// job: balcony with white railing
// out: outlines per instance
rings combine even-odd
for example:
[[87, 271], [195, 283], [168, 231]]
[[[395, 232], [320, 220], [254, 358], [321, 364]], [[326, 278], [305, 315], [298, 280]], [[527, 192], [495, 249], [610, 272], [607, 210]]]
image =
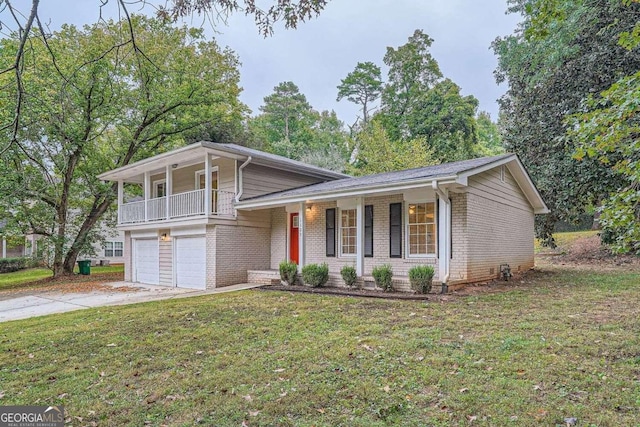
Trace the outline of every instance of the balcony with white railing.
[[200, 189], [171, 195], [167, 197], [161, 197], [120, 204], [119, 209], [119, 224], [131, 224], [163, 221], [182, 218], [212, 217], [234, 217], [234, 203], [235, 193], [217, 190], [211, 190], [210, 205], [207, 210], [206, 190]]

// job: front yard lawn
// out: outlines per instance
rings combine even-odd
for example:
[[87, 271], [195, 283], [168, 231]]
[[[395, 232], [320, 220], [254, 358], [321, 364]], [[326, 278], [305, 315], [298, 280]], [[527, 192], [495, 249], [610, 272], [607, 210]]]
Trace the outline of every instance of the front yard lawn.
[[511, 282], [511, 290], [500, 292], [485, 291], [466, 297], [448, 296], [426, 302], [377, 300], [278, 292], [251, 291], [74, 312], [1, 324], [0, 332], [0, 405], [64, 405], [71, 425], [264, 426], [490, 426], [566, 425], [564, 418], [576, 417], [580, 426], [640, 426], [640, 272], [597, 272], [549, 266], [520, 281]]
[[[52, 270], [44, 268], [32, 268], [9, 273], [0, 274], [0, 291], [4, 290], [22, 288], [27, 287], [31, 288], [51, 284], [51, 282], [44, 280], [52, 277]], [[110, 280], [122, 280], [121, 276], [123, 275], [124, 269], [124, 265], [115, 265], [113, 266], [101, 266], [91, 267], [91, 275], [85, 277], [87, 280], [95, 278], [97, 276], [115, 276]], [[78, 270], [76, 265], [75, 271], [77, 274]]]

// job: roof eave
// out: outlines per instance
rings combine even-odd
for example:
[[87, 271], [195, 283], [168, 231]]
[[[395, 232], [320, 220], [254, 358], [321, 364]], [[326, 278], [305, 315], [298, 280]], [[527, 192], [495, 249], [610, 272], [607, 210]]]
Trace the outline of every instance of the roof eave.
[[323, 191], [315, 193], [307, 193], [286, 197], [261, 201], [260, 200], [254, 201], [250, 200], [237, 202], [234, 206], [238, 209], [245, 209], [249, 210], [275, 207], [308, 201], [317, 201], [328, 200], [351, 197], [363, 196], [387, 192], [400, 191], [427, 186], [430, 186], [433, 181], [437, 181], [443, 185], [456, 183], [456, 176], [444, 176], [442, 177], [434, 177], [426, 179], [423, 178], [410, 181], [406, 181], [392, 185], [386, 183], [356, 188], [343, 189], [330, 191]]

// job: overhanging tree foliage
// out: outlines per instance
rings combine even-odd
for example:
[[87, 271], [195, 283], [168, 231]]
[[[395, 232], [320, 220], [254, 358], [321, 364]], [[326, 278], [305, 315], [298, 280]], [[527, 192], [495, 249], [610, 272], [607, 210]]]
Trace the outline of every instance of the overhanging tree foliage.
[[[495, 41], [494, 49], [499, 58], [499, 66], [496, 75], [499, 82], [505, 81], [509, 83], [508, 93], [500, 100], [503, 139], [506, 149], [517, 153], [536, 182], [551, 213], [536, 220], [536, 234], [548, 245], [554, 245], [552, 237], [553, 227], [558, 220], [572, 221], [590, 204], [596, 205], [624, 183], [620, 176], [593, 157], [578, 161], [572, 157], [579, 143], [568, 133], [567, 116], [584, 111], [584, 101], [591, 95], [605, 90], [618, 80], [640, 69], [640, 53], [636, 50], [629, 51], [618, 45], [619, 33], [631, 30], [640, 19], [640, 4], [635, 2], [625, 5], [619, 0], [511, 0], [511, 11], [523, 14], [523, 20], [515, 34]], [[612, 153], [614, 163], [619, 159], [620, 153]]]
[[[116, 195], [116, 184], [100, 182], [95, 176], [100, 173], [158, 153], [183, 143], [185, 135], [202, 128], [240, 122], [247, 108], [237, 100], [240, 90], [237, 57], [231, 52], [222, 50], [212, 41], [204, 41], [202, 30], [174, 27], [163, 21], [134, 15], [130, 21], [101, 23], [79, 29], [70, 25], [44, 38], [36, 32], [22, 55], [20, 125], [19, 129], [5, 128], [0, 135], [3, 141], [15, 140], [1, 156], [3, 173], [0, 177], [0, 205], [14, 216], [13, 227], [43, 235], [51, 251], [51, 265], [55, 275], [72, 272], [77, 256], [94, 241], [95, 226], [111, 208]], [[12, 75], [0, 74], [0, 103], [3, 119], [12, 114], [11, 107], [18, 89], [11, 85]], [[0, 40], [0, 68], [9, 67], [22, 43], [17, 33], [14, 38]], [[127, 43], [130, 29], [136, 34], [136, 44]]]
[[[144, 0], [101, 0], [95, 3], [102, 17], [103, 8], [108, 15], [107, 7], [114, 4], [117, 9], [117, 16], [123, 17], [122, 36], [112, 48], [117, 49], [129, 44], [133, 50], [143, 55], [142, 45], [138, 43], [138, 36], [132, 23], [128, 7], [137, 6], [139, 11], [154, 11], [157, 17], [166, 22], [175, 22], [181, 18], [196, 15], [205, 15], [212, 24], [225, 20], [232, 13], [240, 12], [253, 17], [261, 34], [267, 36], [272, 34], [274, 24], [279, 21], [283, 21], [286, 28], [296, 28], [299, 23], [317, 16], [324, 8], [329, 0], [282, 0], [262, 2], [258, 5], [255, 0], [170, 0], [158, 6]], [[30, 0], [30, 6], [28, 10], [22, 5], [15, 7], [13, 0], [0, 0], [0, 29], [5, 33], [15, 33], [17, 41], [14, 57], [0, 68], [0, 74], [5, 79], [2, 90], [10, 90], [14, 95], [11, 104], [3, 107], [7, 109], [0, 123], [0, 131], [10, 130], [10, 139], [0, 146], [0, 152], [17, 140], [18, 131], [21, 126], [25, 84], [22, 77], [22, 72], [25, 66], [25, 53], [33, 39], [37, 37], [43, 44], [47, 44], [49, 31], [45, 26], [47, 19], [39, 16], [40, 0]], [[46, 49], [41, 54], [51, 56], [50, 60], [55, 61], [54, 52]]]
[[[586, 156], [596, 158], [604, 165], [610, 168], [623, 179], [623, 186], [613, 193], [605, 200], [601, 210], [600, 223], [603, 229], [604, 242], [611, 244], [616, 252], [634, 252], [640, 256], [640, 71], [618, 80], [608, 89], [597, 96], [591, 96], [585, 103], [586, 112], [573, 115], [568, 119], [569, 135], [577, 140], [579, 147], [574, 157], [582, 161]], [[630, 50], [637, 49], [640, 45], [640, 23], [636, 23], [632, 30], [621, 33], [620, 44]]]

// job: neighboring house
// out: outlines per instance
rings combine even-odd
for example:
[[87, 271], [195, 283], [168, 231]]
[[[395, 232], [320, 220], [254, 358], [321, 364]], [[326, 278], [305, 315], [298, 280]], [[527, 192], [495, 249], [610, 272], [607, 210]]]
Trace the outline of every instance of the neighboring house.
[[124, 264], [125, 260], [124, 248], [125, 232], [108, 225], [103, 220], [100, 224], [100, 235], [105, 239], [101, 242], [93, 244], [94, 255], [86, 257], [81, 256], [77, 259], [90, 259], [94, 265], [105, 264]]
[[[209, 288], [277, 277], [278, 264], [288, 258], [302, 265], [327, 262], [333, 284], [341, 284], [340, 270], [343, 265], [353, 265], [361, 279], [368, 283], [373, 267], [384, 264], [392, 265], [397, 284], [407, 286], [408, 271], [413, 265], [426, 264], [435, 266], [437, 282], [452, 285], [498, 278], [501, 264], [509, 264], [513, 271], [523, 271], [533, 267], [534, 214], [547, 213], [547, 208], [517, 157], [512, 154], [355, 178], [281, 157], [235, 145], [200, 142], [102, 174], [98, 178], [118, 182], [118, 228], [125, 232], [125, 279], [134, 282], [194, 288]], [[124, 183], [141, 185], [144, 195], [142, 200], [124, 203]]]
[[[106, 261], [110, 264], [123, 264], [125, 259], [124, 254], [124, 232], [109, 226], [104, 222], [101, 222], [100, 234], [104, 237], [104, 242], [96, 243], [93, 245], [94, 255], [88, 256], [80, 255], [79, 259], [90, 259], [96, 265]], [[7, 221], [0, 221], [0, 258], [6, 258], [26, 256], [36, 256], [43, 257], [46, 251], [40, 241], [43, 236], [35, 234], [28, 234], [24, 236], [24, 244], [13, 246], [7, 243], [7, 238], [1, 233]]]
[[13, 245], [9, 244], [8, 237], [4, 234], [4, 230], [6, 226], [6, 220], [0, 220], [0, 258], [11, 258], [20, 257], [25, 255], [25, 245]]

